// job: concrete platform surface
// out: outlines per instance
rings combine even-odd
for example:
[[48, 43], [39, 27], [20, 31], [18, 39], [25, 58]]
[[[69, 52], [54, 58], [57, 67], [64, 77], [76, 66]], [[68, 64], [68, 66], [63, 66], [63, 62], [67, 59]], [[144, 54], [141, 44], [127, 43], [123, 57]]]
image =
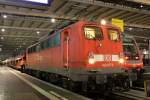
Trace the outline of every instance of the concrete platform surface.
[[43, 99], [44, 100], [48, 100], [47, 98], [39, 93], [33, 89], [28, 85], [22, 81], [14, 75], [9, 71], [9, 68], [5, 67], [0, 67], [0, 100], [39, 100]]
[[77, 94], [71, 92], [62, 88], [56, 86], [49, 83], [45, 82], [33, 77], [15, 70], [8, 67], [3, 66], [1, 67], [0, 68], [0, 100], [90, 100], [90, 99]]

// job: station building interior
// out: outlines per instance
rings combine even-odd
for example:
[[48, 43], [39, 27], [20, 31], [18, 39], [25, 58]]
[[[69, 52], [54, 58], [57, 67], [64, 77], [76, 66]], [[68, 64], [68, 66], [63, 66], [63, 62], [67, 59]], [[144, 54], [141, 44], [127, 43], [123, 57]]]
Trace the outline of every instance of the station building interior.
[[[0, 100], [75, 100], [139, 100], [150, 100], [150, 73], [150, 0], [0, 0], [0, 78]], [[110, 29], [111, 29], [112, 34], [119, 34], [118, 37], [120, 40], [111, 41], [112, 43], [109, 42], [110, 37], [104, 42], [100, 42], [105, 39], [105, 34], [110, 34]], [[80, 29], [90, 35], [88, 39], [84, 40], [79, 31], [80, 27], [84, 29]], [[127, 43], [123, 43], [123, 39], [124, 35], [131, 36], [135, 43], [133, 45], [130, 40], [126, 40]], [[103, 35], [103, 39], [97, 39], [99, 30], [98, 27], [102, 27], [101, 31]], [[130, 55], [126, 55], [124, 50], [125, 48], [129, 48]], [[62, 39], [68, 30], [70, 33], [66, 39]], [[49, 41], [48, 47], [46, 43], [41, 41]], [[122, 66], [121, 73], [119, 67], [117, 66]], [[86, 45], [83, 49], [82, 46], [85, 43]], [[88, 49], [94, 51], [88, 51], [87, 55], [86, 53]], [[87, 25], [87, 27], [81, 25], [83, 24]], [[82, 51], [84, 53], [75, 53]], [[69, 35], [73, 33], [77, 35]], [[56, 48], [59, 47], [61, 51]], [[80, 48], [78, 50], [74, 47]], [[137, 51], [133, 52], [135, 48]], [[53, 42], [51, 38], [54, 38]], [[50, 59], [49, 55], [52, 55]], [[105, 67], [111, 67], [110, 69]], [[108, 33], [106, 31], [108, 28]], [[81, 60], [86, 58], [86, 60]], [[115, 33], [117, 29], [117, 33]]]

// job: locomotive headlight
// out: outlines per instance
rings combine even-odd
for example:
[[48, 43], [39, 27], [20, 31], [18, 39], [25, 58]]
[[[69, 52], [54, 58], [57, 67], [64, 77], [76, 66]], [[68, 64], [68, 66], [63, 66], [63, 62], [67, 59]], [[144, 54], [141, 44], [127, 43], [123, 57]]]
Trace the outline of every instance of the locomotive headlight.
[[89, 65], [90, 64], [94, 64], [95, 63], [94, 54], [93, 52], [89, 52], [89, 53], [88, 57], [89, 55], [88, 60]]
[[140, 58], [137, 56], [134, 58], [137, 60]]
[[129, 60], [129, 57], [127, 56], [126, 55], [125, 60]]
[[124, 63], [124, 59], [122, 58], [120, 58], [119, 61], [119, 63], [123, 64]]
[[94, 64], [95, 62], [94, 58], [89, 58], [88, 62], [90, 63], [88, 64]]

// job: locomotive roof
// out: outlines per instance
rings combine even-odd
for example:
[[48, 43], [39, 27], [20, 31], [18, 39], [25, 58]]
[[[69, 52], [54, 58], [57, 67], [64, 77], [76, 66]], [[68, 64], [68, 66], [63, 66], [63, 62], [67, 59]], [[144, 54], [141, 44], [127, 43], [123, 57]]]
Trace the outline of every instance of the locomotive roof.
[[52, 36], [54, 36], [57, 32], [61, 31], [60, 32], [70, 27], [78, 24], [82, 24], [83, 26], [83, 24], [90, 25], [97, 25], [98, 26], [99, 24], [100, 28], [102, 26], [109, 27], [107, 28], [111, 27], [112, 29], [112, 27], [117, 29], [120, 30], [119, 28], [111, 24], [102, 25], [102, 24], [94, 22], [84, 21], [79, 21], [77, 22], [67, 26], [60, 29], [55, 30], [51, 32], [51, 33], [44, 36], [40, 38], [38, 42], [31, 45], [27, 48], [27, 49], [38, 44], [43, 41], [47, 39]]

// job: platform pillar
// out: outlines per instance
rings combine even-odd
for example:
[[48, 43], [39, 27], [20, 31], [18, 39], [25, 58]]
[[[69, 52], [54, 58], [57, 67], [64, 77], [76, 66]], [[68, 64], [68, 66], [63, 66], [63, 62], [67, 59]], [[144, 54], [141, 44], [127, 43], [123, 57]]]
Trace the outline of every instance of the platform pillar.
[[150, 97], [150, 80], [145, 80], [144, 83], [144, 87], [145, 95], [148, 97]]

